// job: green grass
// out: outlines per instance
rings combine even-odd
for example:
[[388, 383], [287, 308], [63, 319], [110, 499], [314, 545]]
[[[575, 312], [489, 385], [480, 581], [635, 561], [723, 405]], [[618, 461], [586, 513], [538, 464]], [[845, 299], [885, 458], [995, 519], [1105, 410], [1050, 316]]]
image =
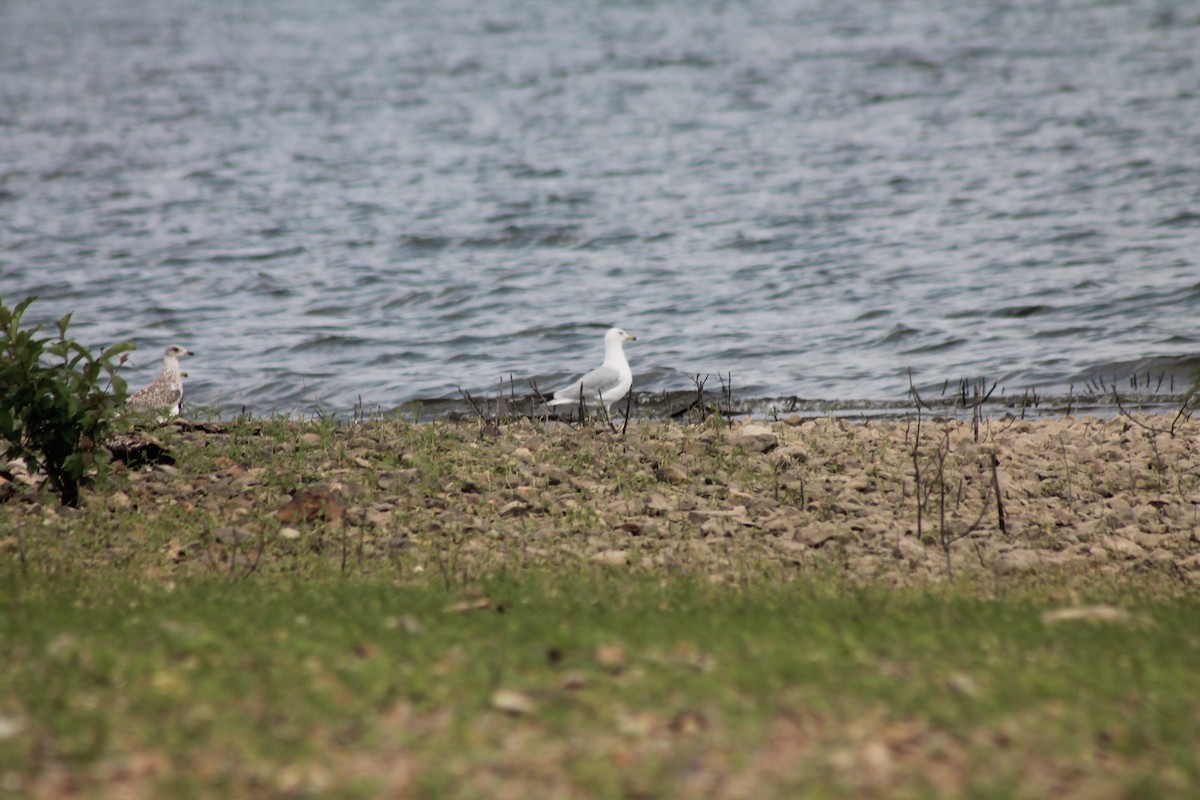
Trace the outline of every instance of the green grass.
[[[474, 425], [388, 423], [347, 427], [274, 421], [232, 423], [222, 434], [162, 429], [177, 463], [171, 468], [116, 469], [78, 511], [62, 510], [31, 488], [0, 504], [0, 797], [812, 798], [872, 797], [1123, 798], [1200, 796], [1200, 578], [1186, 497], [1154, 497], [1154, 515], [1129, 516], [1165, 545], [1157, 558], [1100, 559], [1016, 575], [986, 568], [1011, 547], [1100, 547], [1125, 519], [1075, 476], [1075, 510], [1041, 496], [1041, 474], [1054, 475], [1062, 456], [1015, 440], [1002, 472], [1009, 501], [1009, 532], [982, 531], [951, 581], [940, 578], [940, 552], [896, 551], [913, 519], [906, 432], [816, 424], [777, 432], [809, 457], [778, 461], [726, 441], [718, 426], [633, 425], [627, 436], [516, 423], [491, 432]], [[285, 502], [305, 487], [326, 488], [342, 508], [342, 518], [280, 519]], [[1130, 452], [1127, 464], [1092, 458], [1135, 507], [1147, 504], [1133, 467], [1148, 457]], [[1091, 603], [1125, 610], [1118, 621], [1044, 622], [1045, 611]], [[818, 548], [789, 546], [795, 534], [825, 519], [856, 533]], [[1182, 482], [1190, 473], [1190, 450], [1163, 451]], [[705, 527], [710, 515], [734, 508], [745, 523]]]
[[[523, 796], [738, 796], [737, 785], [753, 796], [859, 796], [888, 788], [889, 796], [1130, 796], [1186, 796], [1200, 781], [1200, 601], [1114, 593], [1100, 598], [1134, 613], [1134, 622], [1042, 623], [1052, 592], [1022, 591], [1003, 597], [946, 588], [884, 592], [817, 580], [720, 587], [698, 577], [635, 576], [606, 570], [506, 572], [485, 578], [467, 595], [449, 592], [434, 576], [400, 585], [376, 578], [341, 577], [133, 580], [110, 574], [22, 577], [13, 566], [5, 572], [0, 619], [0, 714], [10, 729], [0, 744], [0, 793], [53, 796], [57, 779], [104, 797], [119, 786], [132, 796]], [[533, 708], [514, 715], [492, 707], [495, 690], [517, 691]]]

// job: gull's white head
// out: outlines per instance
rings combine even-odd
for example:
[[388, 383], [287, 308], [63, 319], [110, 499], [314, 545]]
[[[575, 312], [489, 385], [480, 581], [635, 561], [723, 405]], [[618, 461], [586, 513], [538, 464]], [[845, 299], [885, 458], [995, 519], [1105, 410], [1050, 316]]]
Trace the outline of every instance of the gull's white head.
[[614, 327], [607, 331], [605, 338], [606, 344], [622, 342], [626, 340], [636, 340], [636, 336], [630, 334], [620, 328]]
[[182, 346], [173, 344], [167, 347], [164, 351], [164, 357], [177, 359], [186, 356], [194, 355], [194, 352]]

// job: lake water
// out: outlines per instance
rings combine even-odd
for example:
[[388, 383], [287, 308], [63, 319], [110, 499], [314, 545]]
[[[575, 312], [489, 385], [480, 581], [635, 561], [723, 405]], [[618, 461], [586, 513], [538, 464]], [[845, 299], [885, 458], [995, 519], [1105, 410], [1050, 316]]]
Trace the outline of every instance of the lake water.
[[127, 377], [135, 385], [153, 377], [163, 346], [178, 341], [199, 353], [186, 364], [190, 402], [257, 413], [379, 408], [494, 391], [501, 377], [553, 387], [600, 362], [603, 330], [617, 323], [639, 337], [627, 348], [640, 392], [689, 390], [694, 374], [730, 374], [738, 397], [903, 401], [910, 377], [929, 393], [951, 380], [997, 380], [1004, 392], [1064, 393], [1095, 380], [1146, 373], [1189, 385], [1200, 360], [1200, 7], [1192, 0], [1074, 0], [612, 1], [353, 1], [9, 0], [0, 4], [0, 298], [40, 295], [29, 316], [47, 320], [72, 310], [75, 335], [90, 345], [130, 339], [140, 346]]

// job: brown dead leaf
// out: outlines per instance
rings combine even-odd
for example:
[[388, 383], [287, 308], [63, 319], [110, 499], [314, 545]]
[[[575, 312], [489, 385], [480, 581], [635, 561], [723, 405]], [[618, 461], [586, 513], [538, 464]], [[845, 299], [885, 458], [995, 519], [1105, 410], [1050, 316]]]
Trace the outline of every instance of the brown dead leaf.
[[562, 689], [570, 691], [575, 691], [587, 688], [588, 684], [587, 677], [581, 674], [572, 672], [564, 674], [560, 680], [560, 685]]
[[654, 474], [658, 481], [676, 485], [682, 485], [689, 482], [689, 477], [687, 471], [678, 465], [668, 465], [656, 470]]
[[530, 508], [530, 504], [523, 500], [518, 499], [509, 502], [502, 506], [498, 511], [499, 515], [503, 517], [508, 517], [521, 515], [527, 513]]
[[498, 689], [491, 694], [490, 704], [493, 709], [515, 716], [529, 714], [536, 710], [536, 704], [530, 696], [522, 692], [504, 689]]
[[820, 547], [829, 542], [843, 541], [849, 537], [849, 532], [847, 528], [834, 523], [816, 522], [800, 528], [796, 531], [793, 537], [794, 541], [802, 543], [810, 547]]
[[683, 710], [675, 715], [668, 724], [668, 729], [673, 733], [679, 735], [693, 735], [708, 729], [709, 722], [706, 716], [699, 712], [691, 710]]
[[357, 657], [365, 659], [373, 659], [378, 653], [378, 648], [370, 642], [358, 642], [351, 647], [351, 652]]
[[285, 523], [300, 523], [323, 519], [331, 525], [337, 526], [341, 524], [344, 511], [344, 507], [329, 490], [317, 486], [300, 492], [282, 508], [277, 513], [278, 519]]
[[488, 598], [478, 598], [459, 601], [443, 607], [443, 613], [465, 613], [473, 611], [486, 610], [492, 608], [493, 602]]
[[1091, 605], [1057, 609], [1042, 613], [1042, 622], [1047, 625], [1051, 625], [1063, 622], [1080, 621], [1113, 622], [1130, 623], [1144, 623], [1148, 621], [1136, 616], [1125, 610], [1117, 607], [1104, 605]]
[[594, 653], [594, 659], [598, 666], [610, 671], [616, 672], [625, 668], [629, 662], [627, 651], [622, 646], [614, 644], [605, 644], [597, 647]]
[[622, 549], [611, 549], [596, 553], [590, 558], [595, 562], [612, 566], [626, 566], [629, 562], [629, 551]]

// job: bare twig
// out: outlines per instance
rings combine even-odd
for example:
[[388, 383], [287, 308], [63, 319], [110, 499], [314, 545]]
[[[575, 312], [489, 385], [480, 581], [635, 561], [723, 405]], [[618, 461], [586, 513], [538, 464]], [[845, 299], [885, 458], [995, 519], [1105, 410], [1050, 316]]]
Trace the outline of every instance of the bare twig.
[[231, 577], [235, 574], [235, 570], [237, 561], [237, 555], [240, 548], [240, 537], [236, 528], [230, 535], [233, 545], [228, 573]]
[[597, 398], [600, 409], [603, 414], [603, 418], [611, 430], [615, 432], [616, 429], [612, 422], [608, 406], [604, 404], [600, 390], [597, 390]]
[[624, 415], [624, 419], [621, 431], [622, 438], [625, 436], [631, 413], [631, 409], [633, 398], [633, 387], [632, 382], [626, 398], [626, 405]]
[[[923, 401], [913, 382], [911, 367], [908, 370], [908, 378], [910, 395], [913, 399], [919, 411], [922, 406], [928, 410], [933, 411], [932, 407]], [[943, 388], [943, 394], [945, 390], [945, 385]]]
[[699, 409], [700, 418], [699, 422], [704, 422], [707, 418], [707, 408], [704, 402], [704, 388], [707, 381], [710, 376], [707, 373], [702, 379], [697, 372], [692, 379], [697, 391], [697, 396], [695, 402], [695, 406]]
[[481, 411], [478, 405], [470, 393], [458, 386], [458, 390], [465, 400], [466, 400], [482, 423], [487, 424], [488, 420], [484, 412]]
[[530, 402], [530, 415], [531, 419], [536, 416], [535, 411], [537, 403], [541, 403], [545, 409], [543, 419], [543, 423], [549, 420], [550, 408], [545, 402], [546, 398], [541, 392], [537, 383], [536, 379], [530, 379], [529, 384], [533, 392]]
[[998, 475], [998, 456], [993, 452], [991, 458], [992, 485], [996, 500], [998, 520], [998, 527], [1002, 534], [1007, 535], [1007, 531], [1006, 518], [1001, 493], [1000, 485]]
[[257, 571], [262, 555], [265, 549], [266, 537], [265, 529], [261, 529], [259, 535], [259, 539], [253, 560], [242, 573], [240, 578], [245, 578]]
[[1069, 510], [1073, 511], [1073, 492], [1071, 478], [1071, 469], [1067, 457], [1065, 446], [1065, 440], [1060, 432], [1059, 437], [1060, 451], [1064, 468], [1064, 475], [1066, 494], [1066, 498]]
[[16, 527], [16, 532], [18, 544], [19, 562], [23, 576], [27, 574], [27, 563], [26, 548], [24, 532], [24, 526], [18, 524]]
[[1150, 432], [1157, 434], [1166, 433], [1173, 439], [1176, 434], [1176, 428], [1181, 419], [1186, 419], [1190, 414], [1189, 406], [1192, 398], [1190, 394], [1185, 399], [1180, 409], [1169, 428], [1161, 428], [1149, 425], [1137, 419], [1127, 410], [1122, 402], [1114, 381], [1112, 385], [1112, 392], [1113, 398], [1121, 414], [1138, 426]]
[[918, 541], [922, 541], [923, 533], [923, 508], [924, 504], [922, 476], [922, 471], [920, 461], [920, 447], [922, 416], [922, 409], [918, 394], [911, 381], [911, 369], [909, 374], [910, 382], [910, 390], [916, 402], [916, 423], [911, 454], [914, 473], [914, 490], [917, 506], [916, 510], [917, 514], [916, 531]]
[[722, 398], [724, 402], [724, 407], [718, 409], [725, 417], [732, 417], [733, 405], [733, 393], [732, 374], [730, 371], [725, 377], [718, 372], [718, 377], [722, 390]]
[[978, 529], [990, 506], [991, 485], [987, 485], [978, 515], [970, 525], [957, 534], [951, 534], [947, 531], [943, 531], [942, 540], [949, 578], [953, 580], [952, 562], [950, 552], [951, 545], [969, 535]]

